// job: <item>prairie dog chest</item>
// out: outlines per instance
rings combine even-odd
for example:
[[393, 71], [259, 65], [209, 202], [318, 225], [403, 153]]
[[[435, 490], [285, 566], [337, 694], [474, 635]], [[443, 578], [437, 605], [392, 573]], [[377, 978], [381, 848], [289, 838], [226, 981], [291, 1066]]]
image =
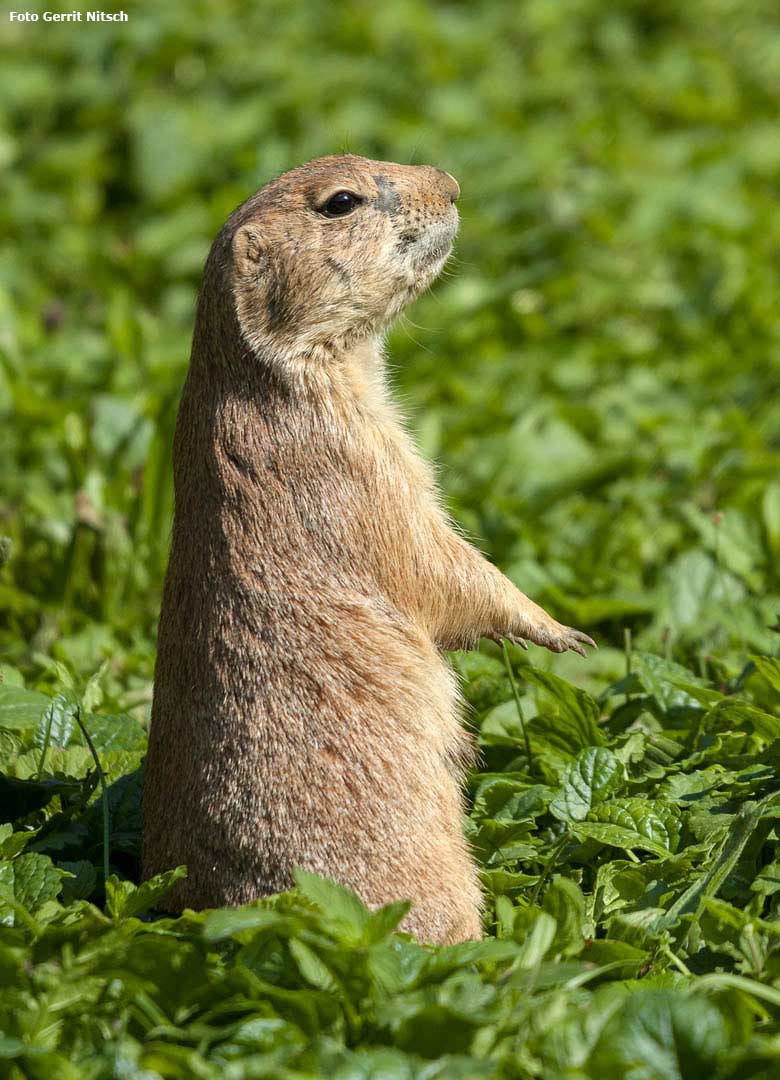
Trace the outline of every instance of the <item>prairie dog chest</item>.
[[351, 401], [354, 418], [359, 430], [360, 449], [374, 465], [376, 471], [383, 480], [390, 483], [389, 492], [395, 491], [401, 496], [409, 491], [434, 497], [435, 479], [432, 466], [422, 458], [406, 426], [402, 412], [392, 395], [388, 380], [385, 361], [380, 348], [376, 343], [370, 342], [353, 351], [345, 358], [342, 370], [343, 390]]

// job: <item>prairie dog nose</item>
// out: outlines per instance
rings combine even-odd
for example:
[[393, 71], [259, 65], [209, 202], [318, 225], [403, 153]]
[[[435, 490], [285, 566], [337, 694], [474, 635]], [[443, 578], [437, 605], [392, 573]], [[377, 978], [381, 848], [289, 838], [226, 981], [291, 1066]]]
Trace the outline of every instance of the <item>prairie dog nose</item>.
[[453, 203], [457, 200], [460, 194], [460, 187], [458, 183], [452, 175], [445, 171], [433, 166], [427, 166], [430, 178], [443, 195]]
[[443, 185], [445, 192], [452, 203], [456, 202], [460, 195], [460, 187], [456, 179], [449, 173], [443, 170], [437, 170]]
[[452, 173], [446, 173], [442, 170], [442, 178], [445, 182], [445, 189], [449, 197], [449, 202], [456, 202], [460, 196], [460, 186]]

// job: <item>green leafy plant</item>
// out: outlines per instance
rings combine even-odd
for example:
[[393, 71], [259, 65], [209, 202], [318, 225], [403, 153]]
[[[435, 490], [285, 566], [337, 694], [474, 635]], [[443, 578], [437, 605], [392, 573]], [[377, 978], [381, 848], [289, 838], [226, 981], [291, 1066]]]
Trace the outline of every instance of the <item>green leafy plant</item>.
[[[681, 667], [641, 653], [633, 656], [630, 700], [625, 679], [607, 686], [598, 699], [529, 663], [526, 653], [509, 647], [480, 654], [453, 654], [485, 759], [472, 778], [468, 834], [481, 863], [487, 900], [485, 941], [431, 949], [396, 931], [409, 905], [400, 901], [370, 913], [349, 890], [300, 870], [294, 891], [238, 908], [154, 918], [154, 908], [185, 869], [181, 867], [138, 886], [126, 875], [138, 851], [139, 729], [116, 717], [114, 739], [102, 749], [109, 718], [87, 714], [82, 725], [64, 722], [63, 694], [52, 699], [20, 687], [0, 688], [0, 721], [10, 717], [1, 765], [11, 792], [0, 836], [0, 952], [5, 989], [0, 991], [0, 1021], [10, 1076], [112, 1076], [123, 1067], [142, 1077], [455, 1076], [570, 1078], [773, 1075], [780, 1018], [780, 874], [778, 858], [780, 693], [773, 658], [755, 657], [731, 684], [717, 688]], [[106, 798], [111, 806], [110, 875], [103, 881], [101, 839]], [[95, 761], [84, 743], [89, 727], [106, 789], [94, 783]], [[49, 732], [45, 769], [39, 769], [41, 730]], [[508, 724], [508, 708], [524, 716], [524, 730]]]
[[[710, 0], [681, 4], [563, 0], [330, 5], [323, 0], [190, 6], [176, 0], [159, 9], [137, 4], [123, 25], [3, 24], [0, 39], [0, 749], [0, 1076], [15, 1080], [361, 1079], [774, 1080], [780, 1063], [778, 768], [780, 756], [780, 472], [778, 322], [780, 220], [777, 203], [780, 24], [773, 4]], [[526, 592], [600, 641], [589, 661], [506, 647], [452, 655], [482, 756], [469, 781], [466, 826], [486, 891], [485, 941], [431, 950], [398, 933], [403, 902], [372, 913], [338, 886], [301, 873], [292, 892], [238, 909], [159, 919], [154, 909], [183, 868], [139, 884], [140, 806], [160, 593], [171, 521], [170, 446], [200, 273], [210, 241], [231, 209], [272, 175], [304, 159], [344, 149], [391, 160], [437, 163], [460, 179], [462, 228], [453, 269], [390, 335], [393, 374], [424, 452], [442, 462], [441, 481], [457, 521]]]

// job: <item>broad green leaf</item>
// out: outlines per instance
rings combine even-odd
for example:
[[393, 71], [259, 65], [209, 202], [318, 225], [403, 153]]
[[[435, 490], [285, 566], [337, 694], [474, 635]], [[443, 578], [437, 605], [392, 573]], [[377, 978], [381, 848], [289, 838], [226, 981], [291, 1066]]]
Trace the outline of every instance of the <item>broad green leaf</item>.
[[81, 696], [81, 706], [85, 713], [90, 714], [94, 712], [99, 708], [104, 696], [104, 690], [103, 685], [111, 664], [106, 660], [90, 677]]
[[550, 812], [557, 818], [566, 822], [580, 821], [586, 818], [592, 808], [603, 802], [622, 787], [625, 777], [624, 767], [614, 753], [605, 747], [590, 747], [580, 752], [564, 773], [559, 790], [549, 805]]
[[146, 735], [140, 724], [130, 716], [116, 715], [86, 714], [82, 718], [95, 747], [101, 753], [111, 751], [135, 751], [144, 749], [146, 745]]
[[121, 917], [126, 903], [137, 887], [130, 881], [118, 879], [115, 875], [111, 875], [105, 882], [106, 906], [107, 913], [115, 918]]
[[540, 965], [556, 940], [557, 928], [556, 919], [546, 912], [542, 911], [536, 916], [531, 925], [530, 932], [525, 938], [515, 963], [517, 967], [524, 969], [530, 969]]
[[91, 862], [83, 860], [75, 861], [62, 861], [58, 863], [59, 868], [67, 873], [62, 880], [62, 889], [63, 903], [68, 903], [78, 899], [86, 899], [90, 897], [97, 887], [98, 875], [96, 868]]
[[[758, 656], [753, 656], [752, 659], [758, 671], [775, 691], [780, 695], [780, 660], [774, 657]], [[0, 722], [2, 722], [2, 700], [0, 697]], [[3, 726], [12, 726], [7, 724]]]
[[51, 699], [43, 694], [16, 686], [0, 684], [0, 727], [14, 731], [37, 727], [42, 715], [49, 705]]
[[751, 890], [760, 894], [770, 896], [780, 892], [780, 860], [775, 860], [762, 868], [754, 879], [751, 884]]
[[294, 875], [295, 881], [302, 894], [319, 907], [330, 921], [341, 926], [352, 935], [361, 935], [368, 924], [370, 914], [367, 908], [352, 891], [337, 883], [299, 868], [295, 868]]
[[672, 805], [656, 800], [633, 797], [611, 799], [592, 808], [586, 820], [578, 822], [573, 828], [579, 838], [588, 838], [626, 850], [646, 850], [663, 857], [676, 851], [679, 840], [681, 824], [679, 814]]
[[289, 950], [305, 982], [317, 989], [326, 990], [334, 989], [335, 985], [334, 976], [316, 952], [300, 939], [292, 938], [289, 942]]
[[695, 913], [703, 897], [715, 896], [736, 864], [751, 836], [761, 820], [767, 801], [761, 803], [748, 802], [744, 804], [733, 818], [717, 855], [704, 874], [694, 881], [667, 911], [663, 917], [663, 925], [672, 925], [677, 918], [687, 913]]
[[674, 708], [687, 707], [698, 707], [699, 703], [692, 693], [680, 686], [694, 687], [703, 682], [680, 665], [650, 654], [635, 653], [633, 657], [633, 666], [640, 681], [647, 693], [653, 696], [664, 711]]
[[679, 802], [688, 807], [694, 802], [719, 788], [729, 784], [734, 779], [735, 773], [718, 765], [711, 765], [707, 767], [688, 772], [670, 773], [658, 786], [656, 794], [663, 799]]
[[630, 994], [605, 1025], [585, 1065], [586, 1075], [594, 1080], [611, 1077], [627, 1080], [704, 1080], [715, 1073], [721, 1054], [729, 1047], [729, 1033], [722, 1014], [715, 1004], [703, 996], [690, 996], [682, 991], [646, 989]]
[[10, 831], [3, 833], [2, 841], [0, 841], [0, 856], [5, 859], [12, 859], [19, 854], [31, 843], [35, 840], [38, 830], [36, 829], [28, 829], [12, 832], [10, 825], [3, 825], [1, 829]]
[[542, 907], [556, 922], [556, 931], [551, 951], [565, 956], [575, 956], [581, 950], [588, 927], [585, 899], [581, 890], [575, 882], [561, 875], [555, 875], [544, 895]]
[[14, 687], [23, 688], [25, 685], [24, 677], [19, 669], [1, 660], [0, 661], [0, 685], [7, 687]]
[[366, 933], [366, 940], [372, 942], [379, 942], [383, 940], [397, 928], [412, 906], [409, 901], [397, 901], [386, 905], [371, 913]]
[[12, 821], [22, 818], [47, 805], [58, 795], [78, 796], [82, 789], [80, 781], [52, 779], [30, 780], [12, 778], [0, 775], [0, 817]]
[[650, 861], [630, 861], [616, 856], [607, 862], [604, 852], [600, 853], [594, 909], [597, 917], [607, 917], [617, 912], [670, 904], [685, 888], [702, 853], [691, 854], [688, 848], [676, 855]]
[[21, 739], [16, 735], [9, 731], [0, 729], [0, 767], [5, 768], [21, 752], [23, 744]]
[[[540, 688], [544, 695], [544, 723], [534, 723], [533, 728], [536, 739], [550, 738], [557, 748], [560, 744], [558, 740], [563, 740], [563, 746], [571, 752], [590, 746], [603, 745], [606, 739], [598, 724], [600, 713], [598, 704], [589, 694], [552, 673], [541, 669], [525, 666], [522, 670], [522, 678]], [[547, 715], [550, 711], [556, 721], [553, 725]]]
[[551, 789], [541, 784], [530, 784], [521, 780], [497, 777], [490, 777], [480, 783], [474, 798], [474, 815], [480, 819], [488, 818], [504, 821], [532, 820], [543, 812], [549, 800]]
[[513, 895], [537, 883], [539, 879], [539, 875], [510, 870], [504, 868], [482, 869], [481, 879], [485, 888], [493, 895]]
[[203, 936], [207, 942], [218, 942], [247, 931], [260, 930], [284, 925], [284, 918], [277, 912], [266, 908], [254, 907], [244, 907], [233, 909], [220, 909], [208, 914], [203, 929]]
[[73, 778], [81, 778], [94, 768], [94, 759], [90, 751], [85, 746], [71, 745], [64, 748], [50, 747], [42, 763], [42, 751], [37, 749], [20, 754], [13, 765], [13, 774], [20, 779], [36, 778], [40, 775], [49, 775]]
[[[9, 1060], [26, 1056], [30, 1050], [29, 1044], [19, 1039], [0, 1036], [0, 1060]], [[0, 556], [3, 550], [0, 547]]]
[[719, 725], [727, 725], [738, 730], [751, 729], [768, 741], [780, 738], [780, 716], [775, 716], [747, 702], [730, 698], [722, 701], [709, 710], [704, 719], [703, 724], [709, 727], [713, 722]]
[[36, 912], [45, 904], [58, 896], [62, 886], [63, 872], [56, 868], [48, 856], [39, 853], [31, 852], [22, 854], [11, 861], [0, 862], [0, 921], [8, 922], [14, 919], [14, 911], [8, 906], [7, 899], [13, 899], [30, 913]]
[[63, 695], [56, 695], [49, 703], [35, 729], [33, 740], [36, 746], [65, 748], [70, 742], [73, 734], [77, 727], [75, 718], [76, 706], [69, 698]]
[[[109, 765], [109, 782], [108, 795], [112, 850], [136, 853], [139, 849], [142, 827], [143, 768], [139, 767], [139, 756], [135, 754], [118, 754], [116, 760], [112, 757], [106, 762], [106, 755], [101, 755], [102, 762]], [[91, 805], [85, 816], [85, 822], [97, 836], [102, 832], [103, 812], [103, 796]]]
[[763, 561], [759, 528], [757, 522], [731, 506], [715, 515], [705, 514], [690, 506], [686, 506], [687, 518], [699, 532], [705, 544], [716, 558], [719, 566], [729, 569], [754, 589], [761, 588], [761, 579], [757, 571], [758, 565]]
[[128, 881], [119, 879], [113, 875], [106, 880], [106, 906], [108, 914], [115, 918], [126, 918], [140, 915], [152, 908], [169, 892], [176, 882], [186, 876], [186, 867], [180, 866], [172, 870], [161, 873], [137, 886]]
[[670, 687], [675, 687], [683, 692], [695, 702], [706, 708], [713, 707], [726, 700], [723, 693], [704, 686], [695, 684], [690, 681], [690, 672], [684, 677], [675, 675], [673, 671], [666, 674]]
[[651, 906], [633, 910], [620, 911], [609, 919], [607, 926], [610, 937], [628, 944], [634, 948], [655, 952], [660, 944], [665, 940], [665, 929], [662, 923], [663, 917], [663, 909]]
[[502, 746], [522, 749], [524, 745], [523, 731], [518, 715], [516, 705], [513, 700], [506, 700], [489, 709], [480, 722], [479, 739], [482, 744], [489, 746]]
[[[344, 1054], [344, 1060], [334, 1067], [330, 1080], [417, 1080], [419, 1073], [414, 1062], [414, 1056], [388, 1047], [365, 1047], [354, 1052]], [[473, 1075], [475, 1080], [489, 1076], [488, 1070], [478, 1066]], [[468, 1072], [461, 1072], [456, 1065], [452, 1072], [453, 1080], [459, 1080], [468, 1076]], [[436, 1072], [430, 1072], [431, 1078], [436, 1078]]]
[[488, 867], [511, 860], [536, 858], [538, 854], [537, 846], [531, 832], [533, 825], [529, 822], [498, 821], [482, 817], [477, 828], [472, 831], [470, 838], [473, 849]]
[[459, 1060], [449, 1053], [441, 1062], [430, 1061], [420, 1070], [416, 1061], [416, 1055], [388, 1047], [364, 1047], [344, 1055], [345, 1061], [335, 1066], [328, 1080], [484, 1080], [490, 1080], [495, 1074], [489, 1062], [482, 1062], [470, 1057]]

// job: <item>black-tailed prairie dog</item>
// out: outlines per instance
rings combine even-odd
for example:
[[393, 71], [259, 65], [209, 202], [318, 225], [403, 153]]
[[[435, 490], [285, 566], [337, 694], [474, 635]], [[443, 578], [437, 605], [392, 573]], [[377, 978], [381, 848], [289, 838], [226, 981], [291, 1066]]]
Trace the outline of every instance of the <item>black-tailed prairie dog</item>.
[[458, 533], [444, 511], [431, 468], [419, 455], [387, 390], [382, 337], [391, 321], [440, 274], [457, 230], [458, 183], [447, 173], [429, 166], [407, 166], [346, 155], [317, 159], [275, 179], [235, 210], [211, 247], [200, 292], [191, 361], [179, 412], [174, 447], [175, 519], [163, 600], [145, 791], [144, 875], [185, 863], [189, 873], [170, 896], [170, 910], [238, 904], [289, 887], [297, 865], [349, 885], [371, 906], [403, 898], [414, 903], [402, 926], [428, 942], [451, 942], [480, 936], [480, 891], [461, 827], [461, 773], [472, 752], [461, 722], [458, 688], [441, 650], [474, 646], [481, 636], [531, 641], [556, 651], [582, 650], [588, 636], [558, 623], [523, 594]]

